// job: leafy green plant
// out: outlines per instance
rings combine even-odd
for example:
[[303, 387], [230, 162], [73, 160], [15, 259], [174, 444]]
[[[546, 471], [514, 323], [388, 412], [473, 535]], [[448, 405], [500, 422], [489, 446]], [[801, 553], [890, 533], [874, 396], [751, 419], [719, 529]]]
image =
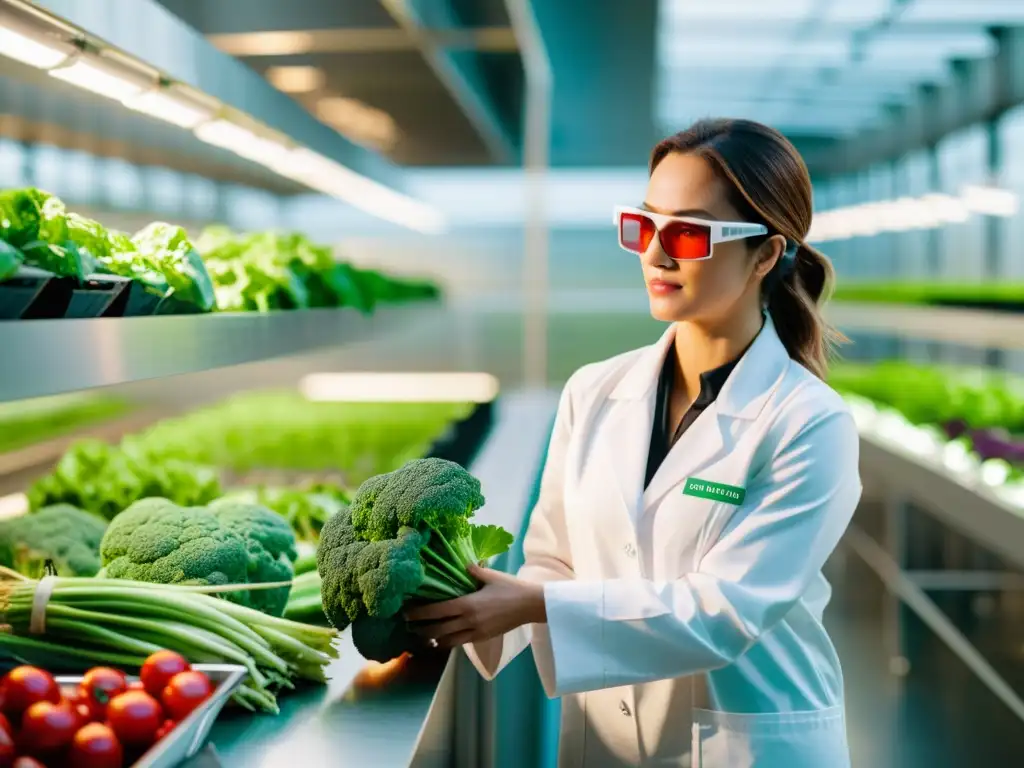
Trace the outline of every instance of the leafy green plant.
[[119, 399], [87, 393], [75, 393], [6, 403], [0, 403], [0, 452], [12, 451], [35, 443], [69, 434], [77, 430], [125, 415], [135, 407], [131, 403]]
[[30, 506], [34, 511], [53, 504], [65, 503], [111, 519], [138, 500], [161, 496], [183, 506], [201, 506], [221, 496], [220, 477], [215, 469], [175, 458], [156, 460], [136, 450], [125, 450], [97, 440], [85, 440], [77, 443], [64, 455], [52, 473], [36, 481], [27, 492]]
[[216, 405], [161, 422], [131, 440], [135, 449], [157, 459], [175, 458], [238, 471], [265, 468], [342, 472], [348, 485], [354, 486], [367, 477], [394, 469], [407, 460], [422, 457], [453, 422], [467, 417], [474, 406], [464, 403], [356, 403], [310, 402], [294, 391], [244, 393]]

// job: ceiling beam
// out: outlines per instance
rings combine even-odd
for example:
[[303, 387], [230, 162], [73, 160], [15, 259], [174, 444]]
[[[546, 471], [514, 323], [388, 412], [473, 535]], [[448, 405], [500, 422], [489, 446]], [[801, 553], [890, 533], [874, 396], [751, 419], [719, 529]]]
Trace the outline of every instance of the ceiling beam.
[[513, 30], [504, 27], [461, 29], [419, 29], [412, 31], [393, 27], [389, 28], [348, 28], [232, 33], [207, 36], [210, 42], [223, 52], [239, 57], [281, 56], [313, 54], [378, 53], [421, 50], [424, 45], [434, 48], [494, 53], [516, 53], [518, 48]]
[[431, 40], [430, 33], [434, 28], [449, 29], [459, 26], [459, 21], [448, 2], [409, 0], [380, 0], [381, 4], [394, 20], [418, 45], [427, 63], [452, 96], [476, 130], [497, 163], [514, 163], [519, 154], [513, 131], [502, 121], [494, 96], [480, 67], [475, 51], [462, 51], [441, 47]]
[[878, 163], [889, 161], [915, 150], [933, 146], [950, 134], [965, 128], [990, 121], [1012, 108], [1024, 103], [1024, 28], [1005, 28], [993, 31], [998, 43], [998, 55], [989, 59], [954, 62], [951, 82], [941, 86], [923, 86], [906, 106], [890, 108], [888, 119], [877, 129], [860, 134], [830, 150], [808, 158], [808, 163], [819, 176], [825, 177], [857, 171]]

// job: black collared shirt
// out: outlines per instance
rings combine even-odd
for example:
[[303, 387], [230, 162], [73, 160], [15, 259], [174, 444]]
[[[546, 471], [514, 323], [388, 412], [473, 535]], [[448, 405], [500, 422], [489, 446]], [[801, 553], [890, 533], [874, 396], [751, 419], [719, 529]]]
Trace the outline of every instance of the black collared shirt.
[[703, 373], [700, 377], [701, 387], [698, 396], [684, 415], [680, 423], [673, 433], [669, 424], [670, 400], [677, 368], [677, 359], [673, 346], [667, 354], [659, 376], [651, 438], [648, 455], [645, 484], [645, 488], [649, 485], [656, 472], [668, 454], [672, 446], [704, 410], [716, 400], [729, 376], [738, 362], [738, 358], [719, 367]]

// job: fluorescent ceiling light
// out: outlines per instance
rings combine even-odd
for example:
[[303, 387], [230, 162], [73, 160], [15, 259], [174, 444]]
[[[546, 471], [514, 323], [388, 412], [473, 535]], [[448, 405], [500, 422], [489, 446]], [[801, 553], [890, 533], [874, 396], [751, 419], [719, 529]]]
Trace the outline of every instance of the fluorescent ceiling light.
[[302, 148], [292, 151], [285, 164], [275, 169], [279, 173], [325, 194], [344, 201], [357, 208], [378, 217], [406, 227], [430, 234], [438, 234], [446, 230], [447, 224], [442, 214], [437, 209], [378, 183], [310, 150]]
[[266, 77], [273, 86], [286, 93], [307, 93], [319, 90], [325, 84], [325, 76], [323, 71], [315, 67], [309, 66], [275, 66], [266, 69]]
[[288, 163], [290, 156], [290, 149], [281, 143], [258, 135], [251, 131], [227, 120], [221, 119], [199, 125], [195, 130], [195, 135], [201, 140], [214, 146], [229, 150], [242, 157], [272, 169], [280, 173], [285, 173], [280, 169]]
[[1010, 217], [1017, 213], [1019, 206], [1019, 199], [1017, 194], [1011, 190], [990, 187], [976, 186], [969, 186], [962, 190], [962, 198], [966, 206], [970, 211], [993, 216]]
[[484, 403], [494, 401], [499, 391], [498, 381], [493, 375], [485, 373], [318, 373], [305, 376], [300, 383], [300, 391], [306, 399], [314, 401], [353, 402], [461, 402]]
[[97, 57], [83, 54], [64, 66], [47, 71], [50, 76], [105, 97], [123, 101], [142, 93], [146, 89], [146, 85], [141, 77], [132, 75], [126, 71], [122, 72], [116, 66]]
[[42, 69], [49, 69], [57, 66], [66, 60], [69, 55], [69, 51], [61, 49], [53, 45], [6, 26], [4, 17], [0, 15], [0, 55], [10, 58], [31, 66]]
[[215, 113], [213, 108], [190, 101], [168, 90], [161, 89], [145, 92], [124, 101], [125, 106], [133, 110], [187, 129], [192, 129], [212, 119]]

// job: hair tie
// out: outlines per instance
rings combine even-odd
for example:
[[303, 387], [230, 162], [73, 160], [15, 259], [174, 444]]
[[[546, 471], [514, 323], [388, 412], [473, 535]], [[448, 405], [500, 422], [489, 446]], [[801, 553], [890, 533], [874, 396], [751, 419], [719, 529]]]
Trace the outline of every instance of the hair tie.
[[787, 240], [787, 245], [779, 261], [779, 271], [780, 277], [785, 277], [795, 270], [799, 250], [802, 246], [800, 243]]

